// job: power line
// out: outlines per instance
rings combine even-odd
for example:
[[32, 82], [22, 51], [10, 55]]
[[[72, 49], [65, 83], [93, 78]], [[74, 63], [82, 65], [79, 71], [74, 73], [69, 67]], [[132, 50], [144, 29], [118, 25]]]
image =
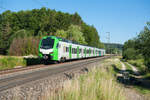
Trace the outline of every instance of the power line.
[[110, 32], [105, 32], [107, 33], [107, 37], [106, 38], [108, 43], [110, 43]]

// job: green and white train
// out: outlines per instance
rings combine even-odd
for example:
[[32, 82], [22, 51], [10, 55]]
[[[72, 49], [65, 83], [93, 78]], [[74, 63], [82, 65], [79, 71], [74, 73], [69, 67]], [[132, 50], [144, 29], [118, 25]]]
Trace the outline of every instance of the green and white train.
[[43, 37], [40, 41], [39, 46], [39, 57], [49, 61], [50, 59], [51, 61], [64, 62], [66, 60], [77, 59], [93, 57], [104, 56], [105, 54], [105, 50], [103, 49], [101, 49], [89, 46], [83, 45], [73, 42], [72, 41], [61, 38], [54, 36], [45, 36], [47, 37]]

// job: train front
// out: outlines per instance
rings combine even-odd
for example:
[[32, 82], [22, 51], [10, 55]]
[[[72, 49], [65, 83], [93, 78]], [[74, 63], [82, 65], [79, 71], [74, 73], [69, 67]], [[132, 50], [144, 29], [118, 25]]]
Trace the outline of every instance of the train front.
[[57, 60], [58, 56], [58, 51], [56, 47], [58, 43], [58, 41], [56, 37], [52, 36], [48, 37], [42, 37], [44, 38], [40, 40], [39, 49], [39, 57], [45, 60]]

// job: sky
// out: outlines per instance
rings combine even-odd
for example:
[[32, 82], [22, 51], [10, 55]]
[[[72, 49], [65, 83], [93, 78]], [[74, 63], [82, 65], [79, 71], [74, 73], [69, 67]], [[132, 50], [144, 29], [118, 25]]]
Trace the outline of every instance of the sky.
[[136, 37], [146, 24], [147, 21], [150, 21], [150, 0], [0, 0], [0, 13], [1, 13], [7, 10], [15, 11], [16, 12], [22, 10], [31, 10], [36, 8], [39, 9], [44, 6], [47, 8], [54, 9], [57, 11], [67, 12], [72, 14], [76, 12], [80, 15], [84, 22], [85, 22], [90, 25], [94, 25], [98, 32], [100, 37], [101, 42], [108, 42], [108, 31], [110, 34], [110, 42], [113, 43], [120, 43], [122, 44], [129, 39]]

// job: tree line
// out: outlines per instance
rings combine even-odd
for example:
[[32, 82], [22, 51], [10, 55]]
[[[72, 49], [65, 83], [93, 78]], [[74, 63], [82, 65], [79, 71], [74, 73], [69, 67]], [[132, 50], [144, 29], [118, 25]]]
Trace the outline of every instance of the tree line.
[[123, 58], [128, 60], [129, 58], [129, 60], [132, 59], [144, 59], [144, 62], [146, 66], [150, 69], [150, 22], [147, 22], [147, 24], [144, 28], [139, 34], [138, 36], [125, 42], [124, 46], [123, 47]]
[[107, 54], [122, 54], [122, 50], [123, 46], [122, 44], [114, 43], [104, 43], [105, 49]]
[[53, 10], [49, 9], [42, 7], [44, 8], [16, 12], [12, 12], [9, 10], [6, 11], [1, 14], [0, 15], [0, 52], [1, 54], [20, 55], [37, 54], [38, 42], [40, 38], [44, 36], [51, 35], [62, 37], [71, 40], [84, 44], [100, 48], [104, 48], [104, 45], [100, 42], [100, 38], [96, 29], [93, 25], [89, 25], [85, 23], [79, 15], [78, 13], [71, 14]]

